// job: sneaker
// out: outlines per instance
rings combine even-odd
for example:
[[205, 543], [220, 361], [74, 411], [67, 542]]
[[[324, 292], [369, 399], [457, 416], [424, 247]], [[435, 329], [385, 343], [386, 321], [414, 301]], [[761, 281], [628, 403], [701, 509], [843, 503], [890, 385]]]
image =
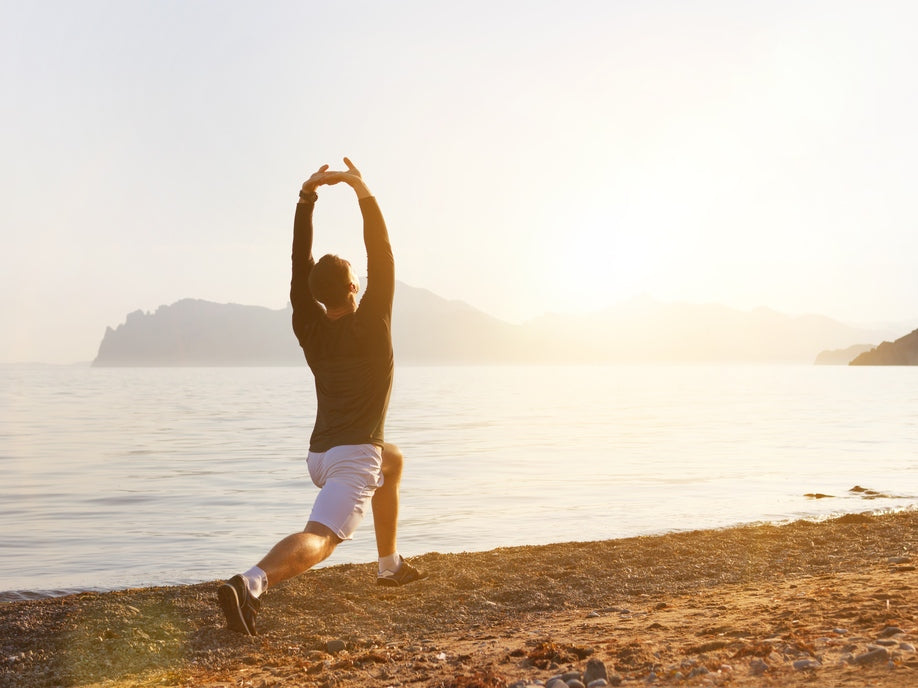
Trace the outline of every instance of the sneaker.
[[413, 567], [402, 557], [400, 557], [400, 566], [396, 572], [385, 571], [378, 574], [377, 581], [377, 585], [395, 587], [405, 585], [415, 581], [427, 578], [428, 574]]
[[236, 632], [248, 635], [256, 635], [255, 618], [260, 606], [260, 601], [249, 593], [245, 580], [239, 575], [234, 575], [230, 580], [219, 586], [217, 593], [219, 603], [226, 618], [228, 628]]

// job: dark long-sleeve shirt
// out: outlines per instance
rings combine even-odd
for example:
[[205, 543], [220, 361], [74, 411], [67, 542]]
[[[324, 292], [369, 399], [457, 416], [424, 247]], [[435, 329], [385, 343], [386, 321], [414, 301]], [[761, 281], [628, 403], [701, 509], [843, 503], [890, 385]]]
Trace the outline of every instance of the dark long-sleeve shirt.
[[393, 378], [393, 353], [391, 337], [391, 318], [394, 293], [394, 261], [385, 222], [374, 197], [359, 200], [367, 258], [367, 284], [357, 311], [335, 320], [329, 319], [309, 290], [308, 279], [315, 262], [312, 255], [313, 230], [312, 225], [313, 203], [298, 203], [295, 216], [292, 258], [291, 300], [293, 308], [293, 329], [315, 379], [317, 402], [316, 420], [310, 442], [310, 451], [323, 452], [335, 446], [368, 443], [381, 446], [384, 440], [384, 427]]

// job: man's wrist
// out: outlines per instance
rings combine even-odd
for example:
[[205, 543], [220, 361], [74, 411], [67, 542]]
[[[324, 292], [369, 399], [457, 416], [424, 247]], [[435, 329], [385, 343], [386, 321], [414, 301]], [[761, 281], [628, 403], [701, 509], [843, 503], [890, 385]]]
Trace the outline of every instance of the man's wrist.
[[352, 189], [353, 188], [357, 196], [358, 200], [361, 200], [373, 196], [366, 184], [361, 180], [360, 182], [352, 185]]
[[299, 193], [299, 203], [313, 203], [317, 200], [318, 196], [315, 190], [301, 189]]

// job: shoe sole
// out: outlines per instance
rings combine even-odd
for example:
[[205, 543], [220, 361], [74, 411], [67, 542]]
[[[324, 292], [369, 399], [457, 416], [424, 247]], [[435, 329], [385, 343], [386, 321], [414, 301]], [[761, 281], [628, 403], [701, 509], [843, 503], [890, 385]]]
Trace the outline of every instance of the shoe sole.
[[227, 622], [227, 625], [230, 630], [247, 635], [253, 635], [247, 625], [243, 616], [239, 601], [238, 595], [234, 587], [228, 583], [224, 583], [218, 589], [218, 600]]

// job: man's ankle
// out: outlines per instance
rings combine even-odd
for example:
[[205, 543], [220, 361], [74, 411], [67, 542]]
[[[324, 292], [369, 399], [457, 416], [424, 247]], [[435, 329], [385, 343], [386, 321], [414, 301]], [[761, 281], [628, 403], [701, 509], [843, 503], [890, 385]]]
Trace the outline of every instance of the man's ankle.
[[401, 562], [401, 557], [397, 551], [385, 557], [379, 557], [378, 571], [381, 573], [388, 571], [391, 573], [395, 573], [400, 568]]
[[267, 575], [259, 566], [255, 566], [242, 575], [244, 581], [248, 590], [252, 597], [257, 598], [268, 588], [268, 582]]

